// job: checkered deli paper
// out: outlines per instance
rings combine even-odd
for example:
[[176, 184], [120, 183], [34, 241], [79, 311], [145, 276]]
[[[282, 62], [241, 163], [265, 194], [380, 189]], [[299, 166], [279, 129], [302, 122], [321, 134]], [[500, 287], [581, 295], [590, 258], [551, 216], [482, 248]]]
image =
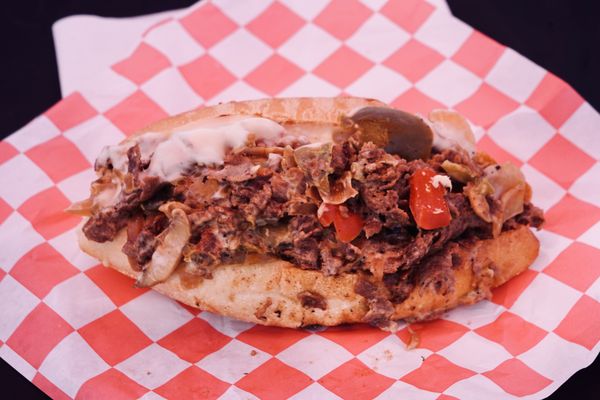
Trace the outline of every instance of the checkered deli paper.
[[[0, 356], [53, 398], [348, 399], [445, 399], [544, 398], [578, 370], [592, 363], [600, 348], [600, 115], [567, 84], [512, 50], [482, 35], [432, 3], [419, 0], [245, 1], [203, 1], [147, 29], [132, 54], [91, 79], [96, 83], [74, 92], [0, 144]], [[476, 128], [478, 147], [502, 161], [509, 160], [521, 167], [534, 191], [534, 202], [546, 210], [547, 223], [539, 235], [542, 253], [530, 269], [495, 291], [491, 300], [453, 310], [438, 321], [411, 325], [421, 338], [417, 349], [407, 350], [408, 326], [393, 334], [362, 325], [316, 331], [269, 328], [236, 321], [186, 307], [153, 291], [133, 288], [131, 280], [89, 258], [78, 249], [74, 230], [80, 219], [63, 213], [65, 206], [88, 195], [94, 159], [104, 145], [118, 142], [147, 123], [185, 110], [222, 101], [278, 96], [337, 96], [342, 95], [375, 97], [407, 111], [426, 113], [433, 108], [450, 107], [466, 115]]]

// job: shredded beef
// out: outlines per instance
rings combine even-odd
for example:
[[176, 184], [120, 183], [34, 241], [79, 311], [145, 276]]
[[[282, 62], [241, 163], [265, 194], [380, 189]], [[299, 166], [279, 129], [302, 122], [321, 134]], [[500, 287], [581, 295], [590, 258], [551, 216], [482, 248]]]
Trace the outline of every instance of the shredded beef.
[[451, 149], [445, 149], [439, 153], [434, 155], [428, 163], [438, 171], [444, 171], [441, 167], [442, 163], [447, 160], [454, 163], [464, 165], [470, 169], [477, 176], [483, 176], [483, 171], [482, 167], [477, 164], [469, 155], [465, 150]]
[[275, 252], [282, 258], [289, 261], [303, 269], [319, 269], [319, 244], [315, 238], [305, 238], [303, 239], [296, 239], [291, 243], [282, 243]]
[[[113, 240], [116, 236], [118, 232], [126, 226], [128, 220], [132, 214], [144, 201], [149, 200], [147, 210], [154, 210], [158, 208], [158, 204], [152, 201], [152, 197], [161, 186], [166, 187], [153, 179], [145, 179], [141, 181], [141, 187], [146, 189], [137, 189], [128, 195], [116, 205], [100, 212], [90, 217], [84, 226], [83, 231], [88, 238], [101, 243]], [[165, 200], [159, 200], [160, 204]]]
[[[150, 261], [157, 244], [156, 238], [166, 226], [166, 217], [157, 209], [167, 201], [177, 201], [185, 204], [191, 228], [191, 238], [184, 252], [187, 273], [209, 278], [216, 265], [242, 261], [248, 252], [270, 253], [303, 269], [318, 270], [327, 276], [356, 271], [362, 274], [354, 290], [367, 299], [369, 310], [365, 321], [381, 327], [386, 326], [394, 311], [394, 305], [405, 301], [415, 286], [432, 288], [442, 294], [453, 290], [453, 269], [465, 261], [461, 257], [460, 244], [492, 237], [492, 227], [475, 214], [461, 184], [457, 184], [445, 195], [452, 218], [448, 226], [431, 230], [421, 230], [416, 225], [409, 208], [410, 178], [420, 168], [429, 168], [444, 174], [441, 164], [446, 160], [466, 166], [477, 176], [483, 176], [483, 168], [464, 150], [450, 150], [434, 153], [430, 159], [408, 161], [370, 143], [360, 144], [351, 138], [331, 147], [331, 157], [320, 148], [315, 157], [297, 160], [291, 147], [251, 147], [227, 154], [224, 166], [196, 166], [175, 182], [166, 183], [145, 174], [149, 161], [142, 160], [139, 146], [128, 149], [128, 173], [125, 178], [126, 188], [118, 203], [92, 216], [83, 228], [86, 237], [99, 242], [113, 240], [118, 232], [127, 225], [127, 240], [122, 249], [136, 269]], [[331, 187], [343, 180], [359, 193], [342, 202], [338, 209], [341, 216], [358, 215], [363, 222], [362, 233], [348, 244], [337, 239], [335, 223], [325, 228], [318, 219], [317, 212], [322, 202], [323, 179], [328, 179]], [[524, 225], [539, 228], [544, 222], [543, 211], [527, 202], [522, 213], [505, 222], [503, 229], [508, 230]], [[304, 307], [325, 309], [327, 305], [323, 297], [313, 292], [303, 292], [298, 296]], [[488, 199], [492, 209], [500, 205]], [[290, 142], [293, 147], [302, 143]]]
[[237, 208], [245, 217], [246, 221], [252, 224], [264, 225], [270, 221], [263, 221], [279, 219], [282, 215], [282, 209], [269, 203], [272, 197], [272, 188], [267, 181], [262, 180], [251, 180], [232, 187], [231, 192], [230, 199], [232, 206]]
[[[169, 189], [171, 185], [165, 182], [161, 182], [158, 177], [152, 177], [148, 176], [140, 177], [140, 172], [148, 165], [141, 160], [139, 145], [135, 145], [128, 150], [128, 176], [124, 180], [132, 182], [133, 188], [128, 192], [124, 193], [123, 197], [117, 204], [90, 217], [84, 226], [83, 231], [88, 238], [101, 243], [113, 240], [119, 231], [125, 227], [129, 218], [138, 209], [141, 204], [152, 200], [155, 195], [165, 188]], [[162, 197], [157, 199], [162, 204], [170, 195], [168, 190], [164, 192]], [[146, 209], [154, 209], [150, 203]]]
[[379, 271], [387, 274], [394, 273], [398, 270], [412, 267], [427, 255], [443, 248], [448, 242], [461, 236], [465, 231], [478, 232], [480, 236], [484, 238], [490, 235], [488, 224], [476, 216], [470, 207], [467, 199], [461, 194], [450, 193], [447, 197], [452, 216], [450, 224], [443, 228], [431, 231], [423, 231], [411, 236], [395, 234], [395, 239], [377, 236], [373, 238], [382, 240], [367, 240], [361, 247], [361, 252], [365, 265], [369, 267], [372, 272]]
[[[228, 164], [218, 169], [198, 169], [199, 176], [187, 176], [172, 187], [140, 174], [146, 166], [140, 158], [140, 150], [136, 145], [128, 151], [129, 171], [138, 186], [113, 210], [98, 214], [90, 220], [84, 229], [91, 238], [100, 241], [111, 240], [124, 225], [132, 209], [143, 202], [146, 210], [154, 210], [170, 197], [186, 202], [195, 209], [188, 216], [192, 226], [192, 242], [196, 246], [191, 259], [200, 266], [208, 266], [236, 259], [245, 252], [266, 249], [302, 268], [319, 269], [329, 276], [361, 268], [381, 277], [409, 268], [466, 232], [481, 238], [491, 237], [490, 227], [473, 212], [467, 198], [461, 193], [447, 193], [447, 199], [452, 218], [449, 226], [430, 231], [420, 231], [415, 226], [408, 209], [409, 178], [417, 169], [429, 166], [439, 170], [444, 159], [463, 164], [481, 174], [481, 169], [464, 151], [446, 150], [433, 156], [428, 163], [418, 160], [409, 162], [370, 143], [357, 147], [356, 143], [346, 142], [332, 146], [331, 167], [335, 176], [352, 169], [357, 179], [353, 183], [361, 195], [346, 202], [352, 212], [363, 214], [365, 240], [359, 238], [356, 247], [335, 241], [334, 227], [324, 228], [317, 219], [318, 195], [311, 190], [305, 173], [279, 156], [261, 164], [240, 153], [228, 155]], [[543, 221], [542, 211], [528, 204], [524, 213], [506, 222], [505, 230], [520, 224], [539, 226]], [[139, 253], [138, 262], [146, 261], [153, 250], [149, 234], [143, 234], [137, 243], [131, 240], [125, 245], [126, 255]], [[259, 227], [270, 227], [284, 221], [289, 231], [275, 242], [261, 233]]]
[[449, 225], [436, 231], [426, 233], [433, 237], [432, 246], [432, 251], [437, 251], [444, 247], [447, 242], [458, 237], [467, 231], [481, 238], [491, 238], [491, 226], [479, 218], [473, 211], [470, 206], [469, 202], [464, 195], [457, 193], [448, 193], [447, 200], [451, 214], [452, 219]]
[[306, 237], [315, 236], [320, 233], [323, 229], [323, 227], [320, 223], [315, 215], [303, 215], [292, 218], [289, 223], [289, 228], [292, 233], [291, 237], [295, 239], [302, 239]]
[[395, 304], [401, 303], [408, 298], [410, 294], [414, 287], [413, 280], [411, 276], [410, 271], [397, 271], [399, 272], [384, 275], [383, 280], [386, 287], [390, 293], [390, 301]]
[[142, 267], [149, 262], [158, 244], [157, 239], [158, 235], [168, 226], [168, 220], [164, 214], [156, 212], [150, 214], [146, 217], [139, 214], [129, 219], [127, 233], [127, 240], [122, 249], [123, 253], [128, 256], [131, 266], [135, 269], [141, 270]]
[[343, 144], [335, 144], [332, 149], [332, 157], [331, 166], [335, 174], [340, 175], [345, 171], [349, 170], [351, 163], [356, 160], [356, 150], [352, 144], [348, 142], [344, 142]]
[[285, 237], [274, 249], [275, 254], [305, 269], [319, 269], [320, 265], [319, 252], [319, 243], [316, 238], [320, 236], [323, 230], [315, 215], [300, 215], [291, 218], [288, 223], [288, 233]]
[[134, 145], [128, 149], [127, 153], [128, 161], [128, 172], [131, 174], [137, 174], [141, 171], [143, 167], [141, 159], [141, 151], [138, 145]]
[[210, 266], [216, 264], [219, 260], [222, 249], [220, 242], [211, 227], [206, 227], [200, 231], [200, 239], [196, 246], [197, 249], [201, 249], [201, 251], [197, 251], [192, 254], [191, 260], [198, 265], [203, 266]]
[[341, 271], [344, 266], [344, 259], [341, 257], [335, 255], [333, 249], [328, 246], [324, 246], [320, 249], [321, 265], [321, 269], [325, 275], [334, 275]]
[[409, 172], [410, 168], [407, 162], [399, 157], [391, 155], [371, 143], [366, 143], [361, 149], [356, 164], [362, 178], [359, 186], [361, 197], [367, 208], [375, 214], [379, 215], [385, 227], [405, 226], [410, 224], [410, 218], [406, 209], [400, 209], [400, 200], [408, 199], [408, 192], [397, 189], [407, 184], [403, 180], [403, 176]]
[[288, 201], [288, 193], [290, 184], [279, 174], [273, 176], [270, 180], [271, 187], [272, 191], [272, 199], [277, 202], [282, 203]]
[[88, 219], [83, 228], [83, 231], [86, 237], [91, 240], [102, 243], [113, 240], [116, 237], [117, 233], [127, 225], [129, 215], [125, 210], [113, 208], [100, 212]]
[[327, 308], [327, 302], [325, 298], [321, 295], [315, 292], [309, 291], [304, 291], [300, 293], [299, 292], [298, 297], [301, 302], [301, 305], [305, 308], [316, 308], [324, 310], [328, 309]]
[[355, 288], [355, 292], [367, 299], [369, 310], [364, 318], [364, 322], [381, 328], [385, 328], [389, 326], [391, 318], [394, 312], [394, 307], [387, 295], [387, 294], [382, 291], [382, 287], [362, 278], [357, 281]]
[[128, 256], [130, 264], [133, 268], [137, 270], [141, 270], [141, 266], [136, 262], [137, 254], [138, 250], [136, 246], [136, 241], [141, 232], [144, 228], [144, 216], [141, 214], [137, 214], [129, 219], [127, 226], [127, 239], [125, 244], [123, 245], [122, 250], [123, 253]]
[[506, 222], [503, 228], [506, 230], [510, 229], [514, 229], [521, 225], [527, 225], [539, 229], [541, 228], [545, 221], [543, 211], [539, 208], [535, 206], [530, 203], [526, 203], [524, 206], [524, 211]]
[[156, 235], [148, 230], [144, 230], [138, 236], [136, 240], [134, 245], [136, 249], [136, 259], [137, 265], [142, 266], [149, 262], [156, 248], [157, 244]]
[[127, 155], [128, 157], [128, 172], [134, 181], [135, 190], [130, 194], [130, 198], [126, 200], [127, 204], [144, 202], [152, 197], [157, 191], [163, 187], [168, 186], [167, 182], [161, 182], [160, 178], [153, 176], [140, 176], [140, 173], [148, 166], [148, 162], [144, 163], [141, 159], [141, 152], [139, 146], [137, 144], [128, 149]]
[[376, 297], [368, 301], [369, 306], [369, 310], [363, 319], [364, 322], [383, 329], [384, 329], [390, 326], [392, 316], [394, 312], [394, 307], [390, 300], [386, 297], [380, 296], [382, 297]]
[[323, 241], [320, 246], [320, 259], [321, 263], [320, 270], [326, 275], [336, 275], [342, 272], [347, 272], [356, 268], [359, 262], [362, 262], [361, 257], [361, 252], [359, 248], [349, 243], [339, 243], [333, 240], [332, 233], [328, 239]]
[[414, 275], [413, 280], [419, 288], [425, 288], [430, 287], [437, 293], [444, 296], [454, 290], [454, 275], [453, 270], [456, 264], [453, 260], [453, 256], [458, 250], [458, 243], [451, 243], [443, 250], [430, 256], [417, 266], [414, 270]]

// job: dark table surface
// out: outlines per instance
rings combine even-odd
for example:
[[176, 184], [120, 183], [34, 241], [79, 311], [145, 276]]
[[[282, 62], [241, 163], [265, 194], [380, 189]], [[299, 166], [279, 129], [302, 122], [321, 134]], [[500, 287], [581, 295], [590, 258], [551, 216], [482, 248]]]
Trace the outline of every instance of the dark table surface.
[[[555, 0], [550, 1], [478, 0], [447, 0], [453, 14], [480, 31], [519, 52], [571, 84], [596, 110], [600, 109], [600, 14], [596, 1], [577, 1]], [[51, 27], [53, 22], [68, 15], [87, 14], [114, 17], [127, 17], [185, 7], [196, 2], [188, 0], [165, 0], [161, 1], [139, 0], [118, 1], [62, 0], [23, 0], [4, 5], [0, 36], [1, 63], [0, 110], [0, 135], [4, 138], [44, 111], [61, 98]], [[556, 391], [549, 399], [593, 398], [593, 393], [600, 393], [600, 357], [592, 365], [578, 372]], [[0, 359], [0, 377], [3, 393], [14, 393], [15, 398], [45, 398], [44, 394]]]

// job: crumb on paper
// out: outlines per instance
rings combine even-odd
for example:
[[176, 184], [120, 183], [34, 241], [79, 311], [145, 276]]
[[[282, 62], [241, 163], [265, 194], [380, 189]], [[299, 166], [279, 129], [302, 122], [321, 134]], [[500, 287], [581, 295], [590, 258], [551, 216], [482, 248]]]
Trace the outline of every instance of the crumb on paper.
[[423, 355], [419, 356], [421, 357], [423, 363], [425, 361], [425, 357]]
[[251, 356], [253, 357], [257, 355], [258, 354], [256, 350], [251, 350], [250, 355]]
[[387, 361], [391, 361], [393, 357], [393, 356], [392, 352], [388, 349], [387, 349], [385, 350], [384, 351], [384, 356]]
[[420, 343], [420, 337], [419, 333], [414, 331], [411, 327], [410, 324], [407, 328], [408, 333], [409, 332], [410, 336], [410, 340], [406, 347], [407, 347], [407, 350], [411, 350], [418, 347]]

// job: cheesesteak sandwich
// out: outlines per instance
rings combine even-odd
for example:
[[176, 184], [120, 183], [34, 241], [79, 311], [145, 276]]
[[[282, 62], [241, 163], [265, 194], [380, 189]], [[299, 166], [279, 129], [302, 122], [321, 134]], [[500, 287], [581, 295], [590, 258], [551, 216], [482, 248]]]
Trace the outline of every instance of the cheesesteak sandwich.
[[116, 145], [105, 147], [94, 165], [99, 179], [92, 183], [90, 198], [70, 206], [70, 211], [88, 217], [80, 230], [80, 246], [84, 251], [134, 279], [138, 287], [150, 287], [188, 305], [254, 323], [287, 327], [365, 322], [391, 330], [397, 320], [417, 321], [439, 317], [445, 310], [491, 297], [491, 290], [525, 270], [537, 257], [539, 244], [529, 227], [539, 228], [543, 222], [543, 212], [531, 204], [531, 190], [519, 169], [510, 163], [499, 164], [486, 153], [476, 152], [474, 135], [465, 119], [451, 110], [433, 110], [427, 119], [394, 109], [374, 100], [357, 98], [289, 98], [226, 103], [185, 113], [156, 123]]

